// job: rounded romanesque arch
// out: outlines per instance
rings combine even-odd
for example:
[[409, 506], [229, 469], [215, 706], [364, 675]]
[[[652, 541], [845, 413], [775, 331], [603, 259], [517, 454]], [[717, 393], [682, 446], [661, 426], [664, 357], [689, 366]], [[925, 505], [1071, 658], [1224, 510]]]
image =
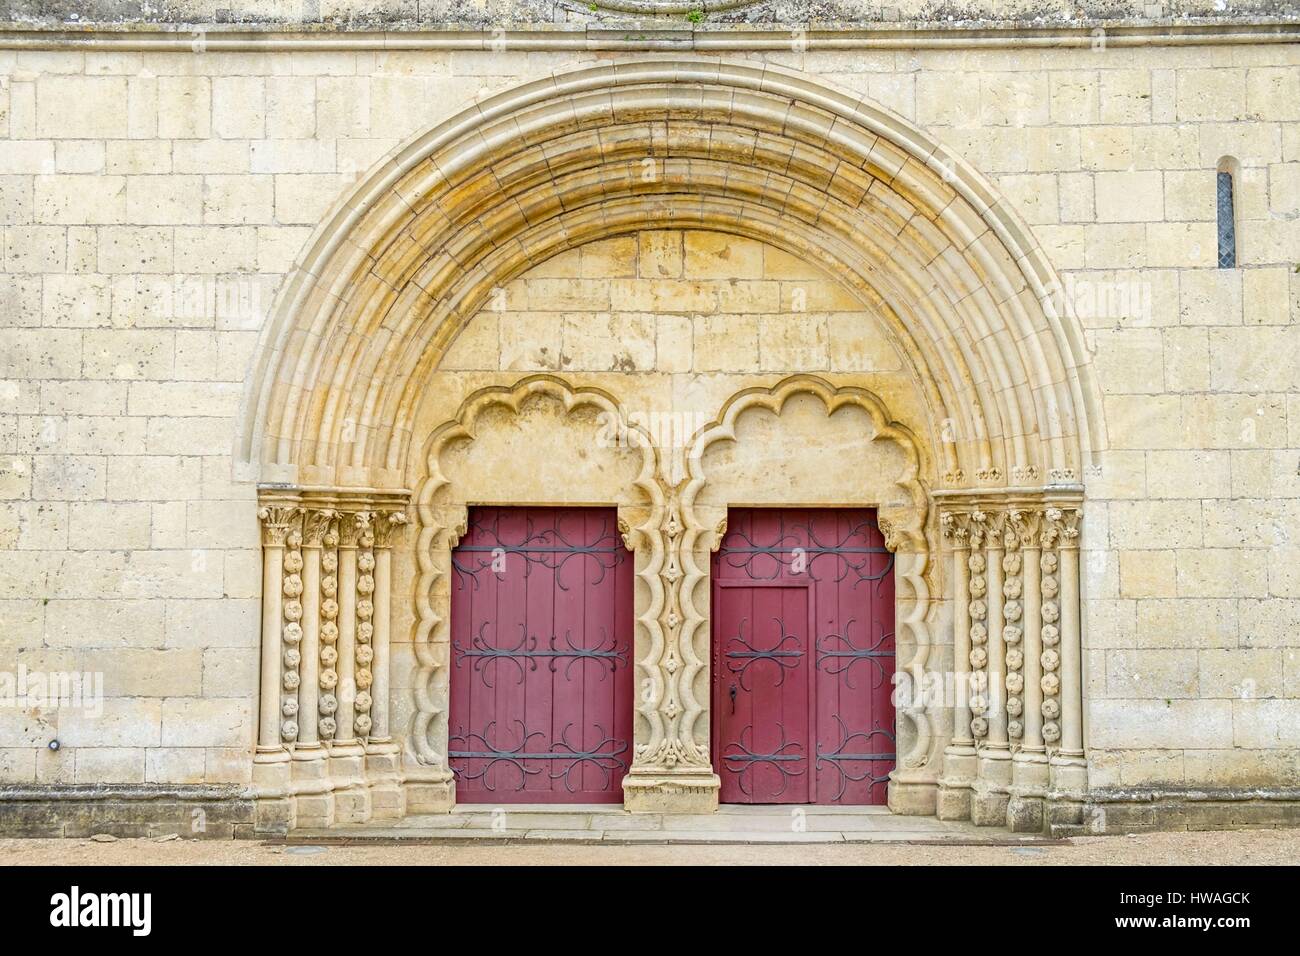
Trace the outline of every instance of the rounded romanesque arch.
[[[435, 606], [437, 563], [453, 542], [460, 500], [439, 514], [439, 437], [471, 438], [478, 414], [547, 397], [566, 408], [596, 407], [622, 421], [624, 396], [549, 376], [473, 387], [461, 414], [431, 435], [424, 413], [428, 388], [453, 342], [506, 284], [565, 252], [646, 229], [706, 231], [756, 241], [817, 267], [855, 296], [901, 363], [920, 411], [901, 426], [898, 410], [843, 376], [741, 382], [701, 433], [681, 478], [658, 459], [633, 482], [649, 507], [624, 529], [646, 597], [638, 609], [638, 661], [644, 681], [636, 759], [623, 786], [630, 809], [707, 808], [716, 804], [696, 641], [709, 612], [695, 596], [713, 527], [695, 512], [707, 477], [697, 466], [710, 446], [731, 437], [744, 410], [766, 408], [779, 417], [792, 396], [865, 413], [873, 440], [908, 462], [897, 497], [874, 499], [900, 561], [899, 618], [909, 633], [913, 699], [898, 706], [910, 723], [908, 755], [889, 792], [894, 809], [1041, 828], [1046, 799], [1081, 805], [1083, 752], [1076, 537], [1082, 476], [1103, 443], [1097, 395], [1078, 325], [1062, 309], [1058, 278], [1023, 224], [977, 173], [916, 127], [870, 103], [784, 70], [698, 58], [667, 58], [601, 66], [556, 75], [484, 100], [399, 148], [338, 203], [310, 240], [266, 327], [248, 393], [237, 458], [245, 476], [262, 482], [267, 530], [266, 593], [282, 591], [284, 539], [299, 527], [368, 527], [374, 513], [385, 516], [374, 559], [380, 563], [407, 516], [417, 520], [413, 684], [414, 704], [400, 772], [395, 741], [385, 740], [383, 772], [402, 783], [407, 808], [446, 809], [454, 790], [440, 750], [443, 671], [436, 636], [445, 613]], [[387, 576], [374, 593], [376, 657], [388, 667], [389, 603], [406, 585]], [[278, 722], [283, 703], [274, 647], [264, 651], [262, 725]], [[268, 792], [289, 792], [281, 743], [266, 729], [258, 759], [281, 775], [258, 778]], [[950, 682], [937, 696], [924, 684], [939, 670]], [[418, 485], [415, 515], [393, 513]]]
[[406, 481], [419, 385], [457, 334], [502, 283], [563, 250], [654, 222], [663, 228], [706, 228], [763, 240], [820, 264], [875, 307], [927, 396], [941, 484], [954, 489], [1074, 484], [1102, 441], [1097, 402], [1078, 326], [1060, 308], [1059, 280], [1027, 229], [983, 178], [918, 128], [868, 102], [783, 70], [700, 58], [675, 58], [606, 65], [552, 76], [485, 100], [399, 148], [341, 201], [314, 234], [265, 328], [249, 390], [237, 455], [247, 478], [309, 485], [399, 487]]

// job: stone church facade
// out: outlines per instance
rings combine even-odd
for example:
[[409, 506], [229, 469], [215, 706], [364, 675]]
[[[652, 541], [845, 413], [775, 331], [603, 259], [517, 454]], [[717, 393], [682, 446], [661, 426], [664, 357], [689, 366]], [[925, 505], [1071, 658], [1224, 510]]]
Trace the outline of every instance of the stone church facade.
[[[609, 704], [630, 727], [616, 798], [628, 811], [711, 812], [720, 801], [719, 707], [738, 698], [719, 670], [744, 653], [784, 668], [777, 650], [719, 651], [717, 567], [740, 509], [862, 510], [888, 557], [889, 759], [880, 790], [892, 811], [1057, 833], [1294, 823], [1300, 802], [1300, 20], [1280, 4], [1157, 6], [974, 4], [960, 22], [926, 5], [531, 1], [527, 3], [183, 5], [161, 15], [19, 3], [0, 37], [0, 206], [3, 210], [0, 494], [0, 832], [149, 832], [200, 816], [209, 835], [243, 835], [444, 813], [457, 805], [458, 758], [533, 767], [496, 735], [529, 717], [503, 697], [471, 732], [456, 725], [460, 657], [515, 653], [456, 637], [458, 583], [477, 508], [606, 509], [631, 568], [625, 598], [630, 654], [520, 643], [553, 674], [602, 654], [630, 671], [631, 697]], [[848, 640], [831, 655], [870, 656]]]

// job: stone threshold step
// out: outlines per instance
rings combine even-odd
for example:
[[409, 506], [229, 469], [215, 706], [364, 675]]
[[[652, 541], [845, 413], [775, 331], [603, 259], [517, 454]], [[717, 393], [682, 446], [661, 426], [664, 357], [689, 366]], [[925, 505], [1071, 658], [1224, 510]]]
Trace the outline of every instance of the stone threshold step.
[[504, 831], [464, 830], [423, 831], [406, 829], [385, 828], [341, 832], [337, 830], [295, 830], [284, 837], [263, 841], [268, 845], [298, 846], [427, 845], [477, 844], [521, 845], [525, 844], [544, 845], [794, 845], [817, 844], [879, 844], [949, 846], [1051, 846], [1070, 845], [1069, 840], [1038, 835], [1013, 835], [1005, 834], [983, 836], [924, 831], [826, 831], [797, 834], [761, 832], [740, 833], [728, 831], [620, 831], [508, 830]]

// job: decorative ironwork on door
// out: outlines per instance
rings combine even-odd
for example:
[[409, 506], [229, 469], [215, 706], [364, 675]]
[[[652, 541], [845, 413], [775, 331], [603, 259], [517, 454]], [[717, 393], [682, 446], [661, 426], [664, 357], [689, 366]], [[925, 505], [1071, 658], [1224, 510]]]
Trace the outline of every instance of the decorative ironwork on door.
[[449, 763], [457, 779], [457, 801], [467, 803], [621, 802], [621, 780], [630, 764], [632, 740], [633, 563], [618, 534], [614, 508], [471, 508], [468, 531], [452, 555], [451, 648]]
[[895, 765], [893, 590], [893, 558], [870, 511], [844, 509], [733, 509], [728, 516], [728, 531], [713, 561], [713, 747], [723, 803], [877, 804], [885, 802], [888, 777]]

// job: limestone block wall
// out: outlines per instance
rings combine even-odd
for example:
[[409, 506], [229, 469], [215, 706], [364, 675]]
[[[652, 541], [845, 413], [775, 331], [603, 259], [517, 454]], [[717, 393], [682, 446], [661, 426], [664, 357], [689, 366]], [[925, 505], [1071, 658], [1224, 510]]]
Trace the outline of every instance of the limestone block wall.
[[[255, 487], [232, 479], [231, 451], [254, 347], [275, 293], [317, 223], [353, 180], [408, 137], [491, 92], [605, 58], [603, 53], [509, 50], [117, 51], [0, 48], [0, 672], [102, 672], [102, 715], [23, 702], [0, 707], [0, 781], [7, 783], [247, 783], [255, 739], [261, 563]], [[726, 55], [790, 68], [873, 99], [930, 131], [979, 170], [1023, 217], [1064, 279], [1102, 384], [1108, 449], [1087, 484], [1082, 552], [1087, 736], [1094, 788], [1280, 786], [1294, 780], [1300, 749], [1300, 63], [1294, 43], [1048, 49], [779, 50]], [[470, 385], [544, 370], [616, 380], [634, 397], [687, 396], [712, 410], [740, 381], [808, 369], [902, 379], [887, 346], [859, 333], [862, 308], [771, 250], [701, 235], [644, 233], [566, 254], [506, 286], [501, 307], [475, 318], [446, 359], [438, 381], [461, 383], [433, 399], [427, 415], [456, 408]], [[1238, 268], [1216, 268], [1215, 170], [1226, 156], [1236, 162]], [[802, 309], [790, 297], [795, 283], [807, 289]]]

